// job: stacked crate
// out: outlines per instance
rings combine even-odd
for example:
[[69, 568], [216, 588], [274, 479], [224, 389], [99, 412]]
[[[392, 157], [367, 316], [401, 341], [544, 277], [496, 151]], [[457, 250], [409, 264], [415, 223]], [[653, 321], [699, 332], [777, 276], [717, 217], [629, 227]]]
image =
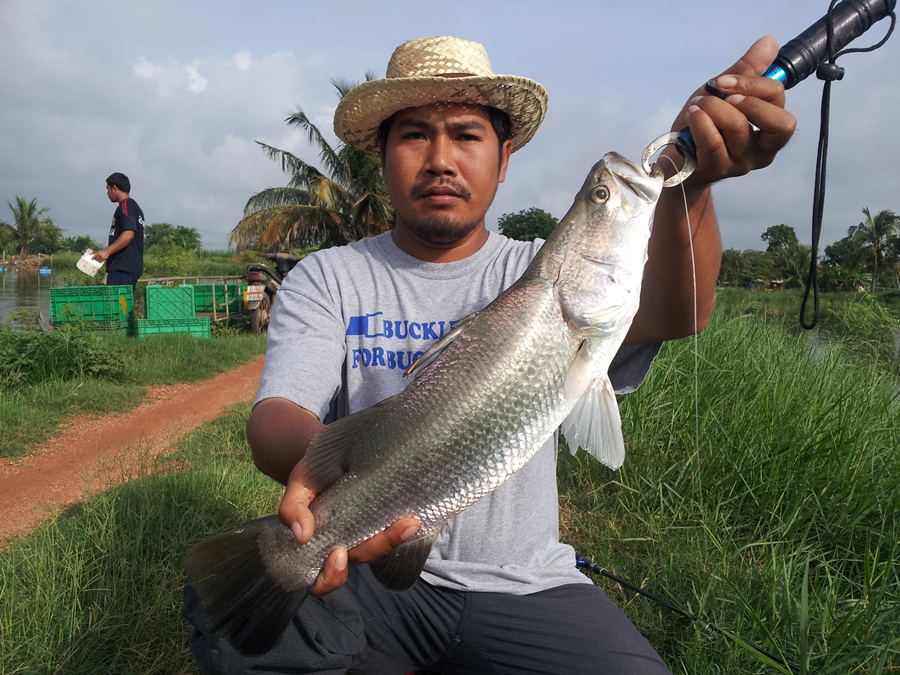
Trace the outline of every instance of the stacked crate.
[[232, 280], [216, 283], [194, 284], [194, 307], [196, 312], [202, 312], [228, 314], [235, 314], [243, 312], [243, 296], [248, 282], [240, 280]]
[[150, 284], [145, 289], [145, 314], [146, 318], [135, 322], [136, 334], [140, 339], [153, 335], [185, 333], [198, 337], [211, 338], [211, 326], [209, 317], [197, 317], [195, 311], [194, 287], [190, 285], [174, 286], [166, 286]]
[[54, 326], [72, 326], [87, 330], [127, 334], [133, 319], [134, 306], [133, 297], [133, 288], [129, 285], [117, 285], [113, 286], [98, 285], [94, 286], [76, 286], [50, 289], [51, 311], [51, 319]]

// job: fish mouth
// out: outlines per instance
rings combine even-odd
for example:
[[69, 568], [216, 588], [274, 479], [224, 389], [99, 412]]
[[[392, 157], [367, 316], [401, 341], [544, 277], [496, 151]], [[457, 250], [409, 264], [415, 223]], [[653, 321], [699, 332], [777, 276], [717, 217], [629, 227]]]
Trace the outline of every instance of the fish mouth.
[[660, 173], [649, 174], [639, 165], [615, 153], [608, 153], [605, 158], [609, 170], [618, 185], [626, 188], [644, 202], [651, 204], [656, 202], [662, 190], [663, 179]]

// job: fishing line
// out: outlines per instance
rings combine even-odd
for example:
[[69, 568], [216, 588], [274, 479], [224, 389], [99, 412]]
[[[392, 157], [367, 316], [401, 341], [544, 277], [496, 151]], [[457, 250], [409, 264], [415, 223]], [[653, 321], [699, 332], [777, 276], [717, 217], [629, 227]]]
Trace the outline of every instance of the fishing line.
[[[626, 589], [645, 597], [695, 623], [701, 624], [704, 630], [714, 632], [766, 657], [773, 662], [787, 667], [793, 672], [800, 672], [799, 666], [783, 657], [775, 654], [755, 642], [746, 639], [684, 609], [670, 600], [654, 594], [623, 578], [587, 559], [578, 557], [575, 562], [577, 567], [610, 579]], [[699, 457], [699, 344], [698, 294], [695, 253], [693, 243], [693, 231], [685, 189], [683, 183], [680, 183], [686, 222], [691, 265], [693, 312], [693, 350], [694, 364], [693, 393], [695, 432], [694, 458], [700, 510], [704, 511], [702, 484]], [[665, 155], [659, 155], [668, 161], [676, 172], [678, 168], [672, 159]]]
[[[697, 479], [698, 497], [701, 514], [704, 513], [704, 505], [702, 483], [702, 477], [699, 456], [699, 448], [700, 444], [699, 431], [700, 422], [699, 415], [699, 347], [698, 297], [695, 255], [693, 244], [693, 230], [683, 181], [679, 185], [682, 194], [691, 264], [693, 327], [693, 395], [694, 417], [694, 453], [695, 471]], [[677, 172], [678, 168], [674, 161], [668, 156], [663, 154], [659, 157], [666, 159], [672, 166], [673, 170]]]
[[786, 666], [793, 672], [800, 672], [799, 666], [783, 657], [777, 655], [754, 642], [743, 638], [734, 633], [688, 611], [667, 599], [649, 592], [585, 558], [576, 558], [576, 566], [603, 577], [609, 578], [623, 587], [641, 596], [645, 597], [695, 623], [700, 623], [705, 630], [717, 633], [761, 654], [778, 664]]

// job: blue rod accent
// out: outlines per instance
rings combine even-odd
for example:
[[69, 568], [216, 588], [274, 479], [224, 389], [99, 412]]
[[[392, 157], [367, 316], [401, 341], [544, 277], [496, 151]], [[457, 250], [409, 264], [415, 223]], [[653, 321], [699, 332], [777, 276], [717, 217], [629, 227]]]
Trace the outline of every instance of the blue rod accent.
[[780, 66], [776, 64], [772, 64], [763, 74], [764, 77], [785, 83], [788, 76], [787, 72]]

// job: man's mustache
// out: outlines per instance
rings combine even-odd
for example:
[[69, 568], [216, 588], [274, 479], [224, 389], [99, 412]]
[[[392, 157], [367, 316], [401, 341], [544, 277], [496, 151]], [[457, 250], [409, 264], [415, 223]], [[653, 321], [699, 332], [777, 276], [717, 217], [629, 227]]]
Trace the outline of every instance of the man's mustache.
[[439, 177], [439, 178], [427, 180], [414, 185], [411, 193], [414, 198], [420, 198], [426, 196], [427, 192], [436, 187], [450, 188], [457, 196], [467, 201], [471, 198], [471, 193], [465, 184], [458, 180], [446, 177]]

